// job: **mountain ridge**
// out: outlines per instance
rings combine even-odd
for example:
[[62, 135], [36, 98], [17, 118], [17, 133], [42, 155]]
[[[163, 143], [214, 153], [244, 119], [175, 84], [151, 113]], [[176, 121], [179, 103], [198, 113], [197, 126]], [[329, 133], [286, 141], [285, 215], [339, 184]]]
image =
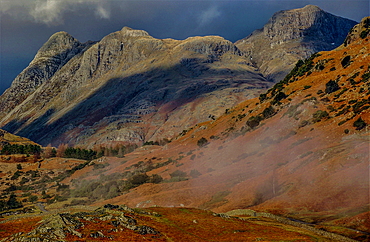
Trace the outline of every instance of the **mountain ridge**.
[[[123, 27], [122, 29], [108, 35], [97, 42], [89, 42], [82, 44], [67, 33], [61, 32], [54, 35], [45, 44], [35, 58], [8, 90], [0, 98], [0, 125], [9, 131], [32, 139], [44, 145], [51, 143], [56, 146], [59, 142], [92, 147], [101, 143], [120, 142], [128, 142], [141, 144], [149, 140], [153, 141], [165, 138], [170, 139], [192, 125], [219, 117], [223, 111], [246, 99], [254, 97], [273, 84], [270, 79], [256, 61], [256, 56], [251, 57], [240, 42], [233, 43], [218, 36], [191, 37], [184, 40], [156, 39], [152, 37], [145, 31]], [[309, 19], [311, 26], [316, 19], [309, 14], [314, 11], [332, 17], [311, 5], [302, 9], [278, 12], [274, 16], [284, 22], [290, 20], [297, 22], [295, 14], [281, 17], [284, 13], [297, 12]], [[292, 58], [288, 65], [280, 63], [270, 65], [282, 73], [300, 58], [305, 57], [311, 50], [305, 49]], [[39, 79], [32, 78], [33, 73], [41, 73]], [[45, 74], [50, 65], [56, 67]], [[280, 34], [280, 30], [274, 29], [271, 33]], [[337, 17], [347, 23], [354, 23]], [[341, 32], [347, 32], [345, 27]], [[335, 29], [335, 33], [341, 30]]]
[[326, 12], [314, 5], [308, 5], [302, 8], [290, 10], [283, 10], [275, 13], [261, 29], [255, 31], [247, 37], [236, 42], [236, 46], [247, 53], [266, 78], [278, 81], [282, 80], [294, 66], [299, 59], [304, 59], [319, 51], [324, 51], [333, 49], [341, 45], [346, 37], [348, 32], [357, 22], [339, 17]]

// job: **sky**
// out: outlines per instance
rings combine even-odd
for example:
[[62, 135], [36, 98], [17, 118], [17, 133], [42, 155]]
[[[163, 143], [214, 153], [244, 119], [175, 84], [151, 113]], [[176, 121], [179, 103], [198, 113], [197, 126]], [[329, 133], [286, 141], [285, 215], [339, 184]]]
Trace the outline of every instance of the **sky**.
[[0, 0], [0, 95], [7, 88], [18, 74], [31, 62], [37, 51], [48, 39], [54, 33], [60, 31], [66, 31], [81, 42], [85, 42], [89, 40], [99, 40], [110, 33], [117, 31], [126, 26], [147, 31], [151, 36], [161, 39], [165, 38], [182, 39], [192, 36], [219, 35], [233, 42], [248, 36], [251, 32], [262, 27], [274, 13], [278, 11], [303, 7], [308, 4], [317, 5], [322, 9], [335, 15], [351, 19], [358, 22], [364, 17], [370, 15], [369, 2], [368, 0], [266, 0], [197, 0], [61, 0]]

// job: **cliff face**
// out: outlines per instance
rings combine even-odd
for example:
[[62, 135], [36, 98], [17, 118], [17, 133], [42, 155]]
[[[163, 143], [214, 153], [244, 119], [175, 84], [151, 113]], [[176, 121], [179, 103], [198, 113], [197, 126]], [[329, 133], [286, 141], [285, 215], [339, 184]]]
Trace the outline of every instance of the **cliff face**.
[[[125, 28], [107, 36], [98, 42], [87, 45], [83, 50], [72, 37], [59, 39], [58, 35], [51, 38], [39, 52], [30, 66], [38, 73], [45, 71], [36, 83], [35, 78], [18, 79], [2, 98], [2, 105], [6, 106], [9, 100], [15, 99], [13, 105], [7, 109], [3, 108], [1, 124], [5, 129], [30, 138], [43, 144], [64, 142], [71, 144], [90, 145], [113, 142], [129, 142], [140, 143], [149, 139], [170, 138], [191, 125], [214, 118], [220, 115], [228, 108], [243, 100], [254, 96], [270, 85], [242, 54], [234, 44], [218, 36], [194, 37], [181, 41], [169, 39], [162, 40], [153, 38], [147, 32]], [[18, 93], [18, 89], [27, 90], [20, 99], [7, 93]], [[29, 67], [24, 73], [33, 73]]]
[[322, 10], [316, 6], [308, 5], [303, 8], [277, 12], [272, 17], [263, 28], [254, 32], [246, 38], [236, 42], [236, 46], [245, 52], [253, 62], [268, 79], [278, 81], [282, 79], [293, 67], [296, 62], [301, 59], [307, 58], [312, 54], [321, 51], [331, 50], [342, 44], [348, 32], [356, 23], [356, 22], [333, 15]]
[[89, 43], [82, 44], [66, 32], [58, 32], [50, 37], [48, 41], [42, 46], [28, 67], [21, 72], [14, 80], [10, 88], [6, 90], [0, 98], [0, 116], [2, 117], [26, 99], [28, 95], [34, 91], [42, 84], [52, 78], [54, 74], [74, 56], [82, 51]]

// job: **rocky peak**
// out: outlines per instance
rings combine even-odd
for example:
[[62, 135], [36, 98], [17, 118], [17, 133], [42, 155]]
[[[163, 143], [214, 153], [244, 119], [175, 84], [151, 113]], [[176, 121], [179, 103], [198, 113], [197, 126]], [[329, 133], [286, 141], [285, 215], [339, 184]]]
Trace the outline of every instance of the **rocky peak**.
[[221, 37], [217, 36], [207, 36], [203, 37], [191, 37], [185, 40], [184, 43], [180, 44], [177, 48], [181, 48], [185, 51], [191, 51], [196, 53], [203, 54], [211, 56], [220, 56], [227, 52], [232, 52], [230, 53], [239, 55], [241, 53], [240, 52], [235, 45], [231, 42]]
[[267, 78], [274, 81], [278, 81], [284, 78], [294, 66], [298, 60], [307, 58], [315, 52], [332, 50], [342, 44], [348, 32], [357, 22], [339, 17], [326, 12], [313, 5], [308, 5], [302, 8], [298, 9], [280, 11], [274, 14], [263, 28], [255, 31], [249, 36], [241, 40], [236, 42], [236, 46], [249, 56], [253, 62]]
[[43, 58], [48, 57], [53, 57], [69, 52], [73, 49], [79, 46], [81, 43], [69, 34], [67, 32], [61, 31], [63, 32], [58, 32], [52, 35], [49, 39], [40, 49], [37, 53], [35, 57], [35, 59]]
[[72, 58], [83, 50], [87, 46], [93, 44], [89, 42], [82, 44], [66, 32], [58, 32], [51, 36], [47, 42], [41, 47], [32, 61], [14, 80], [10, 88], [6, 90], [0, 98], [0, 109], [1, 113], [7, 113], [23, 101], [42, 84], [47, 81], [62, 67]]
[[279, 44], [285, 43], [292, 40], [308, 41], [316, 39], [326, 42], [334, 43], [337, 46], [341, 44], [346, 35], [346, 31], [338, 32], [341, 30], [350, 28], [356, 23], [353, 21], [349, 21], [346, 19], [341, 18], [328, 13], [313, 5], [308, 5], [302, 8], [277, 12], [263, 28], [263, 32], [271, 41], [272, 46]]
[[147, 31], [141, 30], [136, 30], [126, 26], [122, 28], [121, 33], [124, 36], [134, 37], [145, 36], [150, 36]]

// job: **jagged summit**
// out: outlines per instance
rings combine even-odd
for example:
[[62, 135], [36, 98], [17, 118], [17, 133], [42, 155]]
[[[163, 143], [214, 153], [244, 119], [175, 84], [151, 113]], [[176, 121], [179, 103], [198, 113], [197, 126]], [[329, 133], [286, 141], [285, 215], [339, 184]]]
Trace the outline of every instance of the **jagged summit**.
[[34, 59], [34, 60], [38, 60], [40, 58], [50, 57], [55, 58], [64, 58], [61, 55], [67, 56], [69, 52], [73, 51], [78, 48], [81, 44], [79, 41], [69, 34], [66, 32], [62, 31], [56, 33], [52, 35], [49, 39], [40, 49], [37, 53]]
[[333, 15], [322, 10], [318, 7], [313, 5], [308, 5], [303, 8], [279, 11], [272, 16], [263, 28], [255, 31], [249, 36], [241, 40], [236, 42], [236, 46], [250, 56], [254, 63], [266, 77], [272, 80], [277, 81], [281, 80], [293, 67], [298, 60], [303, 58], [307, 58], [314, 52], [331, 50], [342, 44], [348, 32], [357, 22]]
[[126, 26], [122, 28], [121, 33], [125, 36], [137, 37], [142, 36], [150, 36], [149, 33], [143, 30], [139, 30], [133, 29], [129, 27]]
[[308, 11], [313, 11], [311, 12], [316, 11], [322, 11], [322, 9], [315, 5], [309, 5], [311, 4], [307, 5], [302, 8], [301, 9], [301, 10]]

